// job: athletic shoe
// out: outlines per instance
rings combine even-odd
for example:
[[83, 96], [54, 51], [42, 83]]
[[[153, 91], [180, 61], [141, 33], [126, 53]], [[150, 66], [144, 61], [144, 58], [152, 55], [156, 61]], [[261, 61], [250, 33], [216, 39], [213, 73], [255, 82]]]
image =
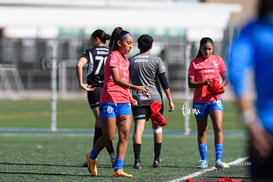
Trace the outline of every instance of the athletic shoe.
[[[115, 163], [116, 157], [114, 156], [110, 156], [110, 160], [113, 168], [115, 167]], [[84, 167], [88, 167], [88, 161], [84, 162], [82, 166]]]
[[90, 159], [90, 153], [88, 153], [87, 156], [88, 166], [88, 170], [91, 174], [93, 176], [97, 176], [97, 171], [96, 160]]
[[136, 169], [141, 169], [142, 168], [140, 160], [136, 160], [134, 165], [133, 168]]
[[220, 160], [217, 160], [215, 164], [215, 167], [218, 169], [229, 168], [230, 166], [229, 165], [225, 163]]
[[153, 167], [155, 168], [160, 167], [160, 164], [158, 160], [154, 160]]
[[119, 169], [119, 170], [115, 172], [115, 170], [113, 173], [113, 177], [126, 177], [131, 178], [134, 176], [131, 174], [126, 173], [122, 170], [124, 169]]
[[230, 168], [230, 166], [226, 163], [222, 162], [225, 169], [226, 168]]
[[84, 162], [82, 166], [84, 167], [88, 167], [88, 161]]
[[197, 166], [199, 169], [204, 169], [208, 168], [208, 161], [206, 160], [202, 160], [198, 161], [201, 163]]

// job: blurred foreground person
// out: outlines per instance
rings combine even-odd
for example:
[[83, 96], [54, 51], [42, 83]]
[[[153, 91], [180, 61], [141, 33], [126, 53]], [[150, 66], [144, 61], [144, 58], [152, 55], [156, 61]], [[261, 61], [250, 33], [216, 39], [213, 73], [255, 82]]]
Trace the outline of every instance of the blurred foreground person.
[[[104, 32], [103, 30], [97, 29], [91, 34], [90, 38], [91, 48], [84, 51], [83, 55], [81, 57], [78, 61], [76, 67], [76, 71], [79, 84], [80, 87], [87, 91], [87, 96], [89, 105], [95, 117], [95, 131], [93, 141], [94, 146], [98, 138], [102, 135], [101, 122], [99, 116], [99, 101], [104, 82], [104, 64], [107, 57], [109, 53], [109, 49], [105, 46], [106, 40], [110, 40], [110, 35]], [[113, 166], [116, 157], [114, 151], [112, 142], [110, 142], [106, 148], [110, 156], [111, 161]], [[87, 83], [84, 83], [83, 78], [83, 68], [85, 64], [88, 64], [87, 71]], [[87, 167], [89, 165], [86, 161], [82, 166]]]
[[154, 159], [153, 166], [154, 168], [159, 167], [160, 163], [160, 158], [161, 146], [163, 138], [162, 131], [163, 122], [164, 118], [159, 119], [158, 124], [153, 118], [153, 112], [151, 107], [153, 102], [157, 101], [159, 107], [158, 109], [161, 114], [163, 113], [163, 98], [162, 96], [161, 85], [166, 95], [169, 102], [169, 111], [172, 112], [175, 106], [174, 105], [166, 76], [166, 69], [164, 64], [160, 58], [149, 55], [151, 48], [152, 50], [153, 38], [149, 35], [145, 34], [138, 37], [138, 47], [141, 52], [130, 58], [130, 65], [129, 69], [130, 73], [130, 79], [132, 84], [139, 85], [149, 85], [148, 89], [149, 89], [150, 96], [148, 97], [143, 96], [140, 92], [136, 91], [132, 91], [132, 97], [138, 101], [138, 105], [132, 107], [134, 118], [135, 125], [134, 126], [133, 143], [133, 147], [135, 158], [134, 168], [139, 170], [142, 166], [141, 165], [140, 157], [142, 138], [145, 126], [145, 121], [151, 118], [152, 122], [152, 126], [154, 134]]
[[197, 123], [198, 134], [197, 138], [198, 142], [198, 149], [200, 154], [201, 160], [197, 168], [204, 169], [208, 167], [207, 152], [207, 137], [206, 137], [208, 126], [207, 124], [208, 120], [208, 116], [210, 116], [212, 122], [214, 133], [215, 155], [215, 167], [218, 169], [228, 167], [228, 165], [222, 162], [223, 146], [223, 128], [222, 130], [224, 105], [221, 93], [224, 93], [224, 88], [227, 84], [226, 68], [222, 58], [216, 55], [213, 55], [213, 50], [214, 46], [212, 38], [205, 37], [200, 40], [200, 44], [198, 54], [195, 59], [191, 61], [189, 68], [188, 77], [188, 82], [189, 88], [195, 88], [193, 99], [193, 104], [192, 108], [194, 112]]
[[[238, 37], [234, 40], [231, 49], [229, 68], [229, 77], [235, 93], [243, 122], [249, 132], [249, 155], [251, 163], [250, 171], [252, 182], [259, 181], [259, 182], [268, 181], [273, 181], [273, 139], [273, 82], [272, 84], [273, 76], [273, 0], [259, 0], [258, 18], [248, 23], [242, 28]], [[254, 75], [254, 80], [256, 92], [256, 99], [255, 103], [247, 96], [248, 84], [247, 76], [248, 76], [251, 70]]]

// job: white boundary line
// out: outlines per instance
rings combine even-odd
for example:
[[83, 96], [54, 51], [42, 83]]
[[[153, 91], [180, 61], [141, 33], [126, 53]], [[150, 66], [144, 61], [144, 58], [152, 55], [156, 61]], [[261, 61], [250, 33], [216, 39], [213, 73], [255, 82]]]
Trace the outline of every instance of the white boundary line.
[[[174, 179], [170, 181], [167, 182], [183, 182], [181, 181], [185, 180], [189, 178], [192, 178], [198, 176], [199, 176], [205, 173], [216, 170], [216, 168], [215, 167], [211, 167], [211, 168], [206, 169], [190, 174], [190, 175], [175, 179]], [[227, 164], [231, 166], [234, 165], [238, 164], [248, 159], [248, 157], [244, 157], [240, 158], [234, 161], [227, 163]]]

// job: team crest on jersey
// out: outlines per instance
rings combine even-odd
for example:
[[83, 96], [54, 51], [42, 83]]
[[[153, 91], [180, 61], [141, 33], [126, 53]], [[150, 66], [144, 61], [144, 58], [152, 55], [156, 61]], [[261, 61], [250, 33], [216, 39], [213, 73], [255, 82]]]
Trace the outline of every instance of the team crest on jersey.
[[214, 62], [213, 64], [216, 69], [218, 67], [218, 63]]

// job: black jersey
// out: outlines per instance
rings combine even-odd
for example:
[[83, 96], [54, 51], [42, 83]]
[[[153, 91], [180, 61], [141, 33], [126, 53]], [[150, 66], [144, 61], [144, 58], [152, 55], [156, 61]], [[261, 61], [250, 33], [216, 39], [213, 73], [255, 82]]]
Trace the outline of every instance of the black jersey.
[[82, 56], [88, 60], [87, 75], [87, 82], [88, 84], [96, 87], [98, 86], [102, 87], [104, 82], [104, 68], [105, 62], [109, 53], [109, 49], [108, 48], [104, 46], [99, 46], [101, 47], [96, 47], [89, 49], [85, 50], [85, 51]]

